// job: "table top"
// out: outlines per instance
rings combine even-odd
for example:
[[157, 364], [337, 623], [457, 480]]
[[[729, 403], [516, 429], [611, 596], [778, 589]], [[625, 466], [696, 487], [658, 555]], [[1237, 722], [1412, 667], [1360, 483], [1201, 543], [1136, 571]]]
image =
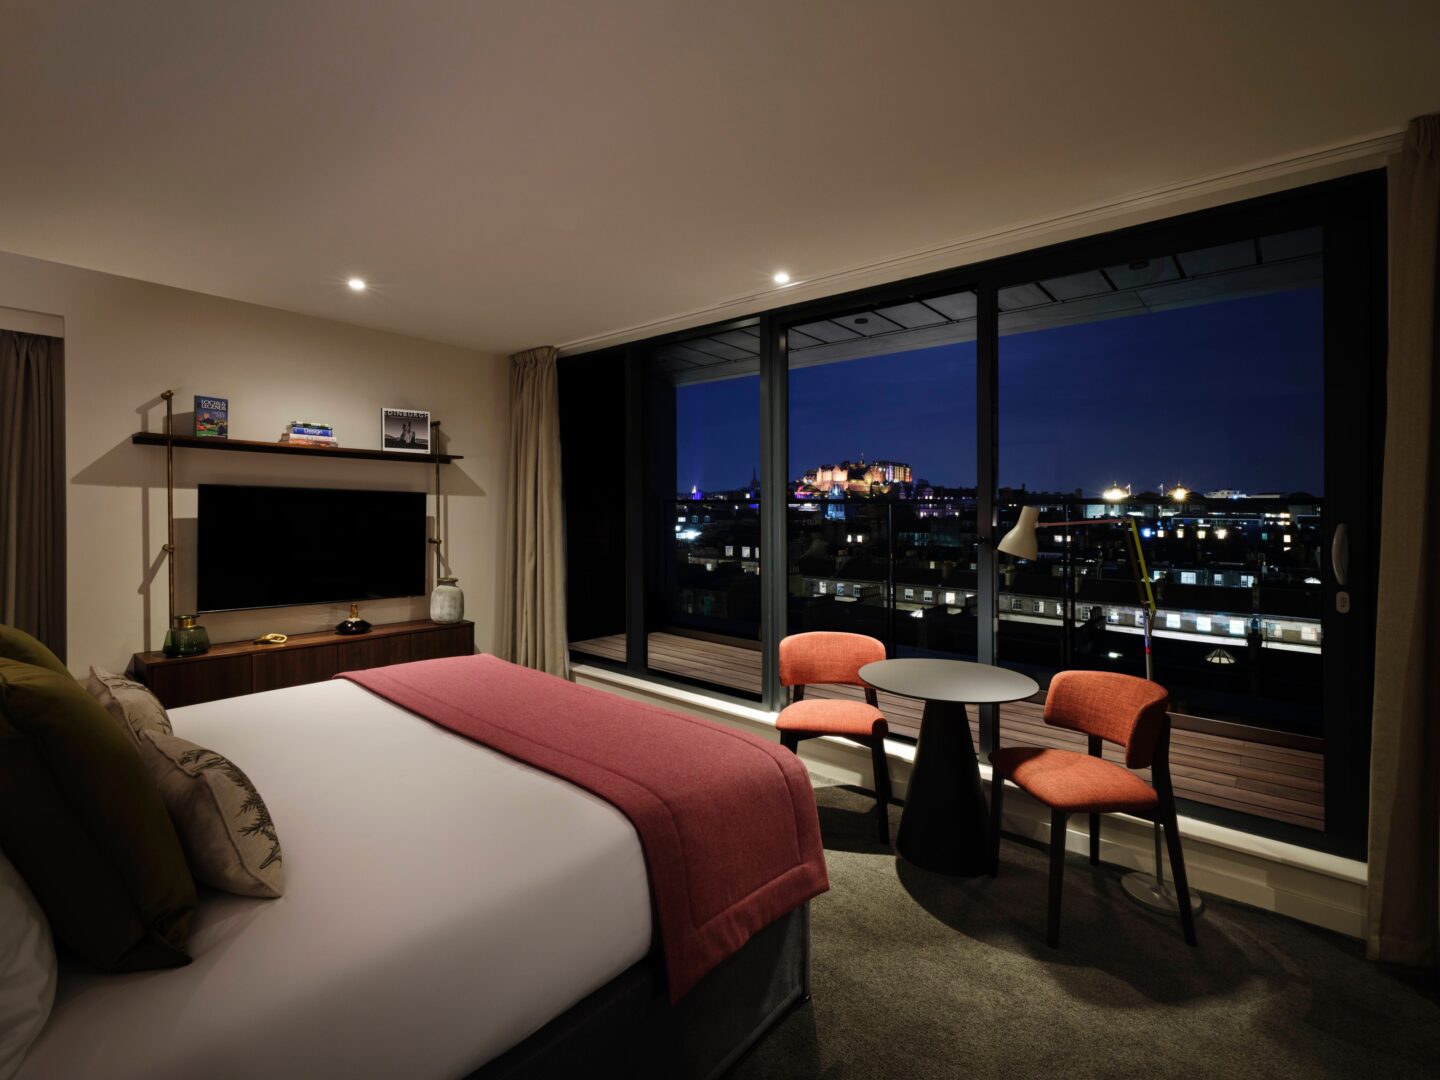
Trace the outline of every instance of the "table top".
[[864, 681], [880, 690], [918, 699], [976, 704], [1004, 703], [1028, 698], [1039, 691], [1038, 683], [1025, 675], [995, 666], [965, 661], [941, 659], [907, 658], [872, 662], [861, 667], [858, 674]]

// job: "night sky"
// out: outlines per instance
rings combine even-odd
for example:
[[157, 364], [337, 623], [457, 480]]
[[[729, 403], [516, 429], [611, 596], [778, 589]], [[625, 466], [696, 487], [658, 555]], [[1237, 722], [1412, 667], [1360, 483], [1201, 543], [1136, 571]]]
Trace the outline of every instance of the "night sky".
[[[1312, 288], [1001, 337], [1000, 362], [1000, 485], [1095, 494], [1113, 482], [1147, 491], [1179, 482], [1195, 490], [1298, 491], [1323, 494], [1322, 292]], [[970, 342], [795, 369], [790, 375], [790, 480], [817, 465], [864, 457], [908, 462], [918, 478], [950, 487], [975, 485], [975, 344]], [[677, 478], [683, 489], [723, 490], [745, 485], [759, 461], [759, 381], [753, 377], [677, 388]]]

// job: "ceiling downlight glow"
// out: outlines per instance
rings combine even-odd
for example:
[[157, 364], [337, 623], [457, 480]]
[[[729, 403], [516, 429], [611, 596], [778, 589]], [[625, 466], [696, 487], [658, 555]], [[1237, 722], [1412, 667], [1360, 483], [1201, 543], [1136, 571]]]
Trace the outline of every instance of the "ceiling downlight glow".
[[362, 292], [366, 290], [367, 284], [364, 279], [357, 277], [352, 277], [347, 280], [347, 285], [350, 290], [356, 292]]
[[783, 286], [789, 284], [791, 280], [791, 275], [787, 272], [782, 270], [774, 273], [772, 279], [775, 284]]

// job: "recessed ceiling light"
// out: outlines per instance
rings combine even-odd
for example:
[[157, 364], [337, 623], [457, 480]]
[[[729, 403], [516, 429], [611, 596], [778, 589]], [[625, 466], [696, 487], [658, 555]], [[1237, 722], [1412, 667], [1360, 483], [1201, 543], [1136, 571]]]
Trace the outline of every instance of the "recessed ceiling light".
[[364, 279], [357, 277], [350, 277], [347, 282], [348, 287], [353, 291], [358, 292], [362, 292], [366, 290], [367, 284]]
[[785, 285], [789, 283], [791, 278], [788, 272], [782, 271], [777, 271], [773, 276], [774, 283], [778, 285]]

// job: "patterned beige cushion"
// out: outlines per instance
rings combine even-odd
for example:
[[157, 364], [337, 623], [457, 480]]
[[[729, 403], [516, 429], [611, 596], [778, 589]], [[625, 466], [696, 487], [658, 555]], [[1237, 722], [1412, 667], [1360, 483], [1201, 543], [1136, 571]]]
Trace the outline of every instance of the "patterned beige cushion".
[[144, 732], [155, 731], [169, 735], [172, 731], [172, 725], [164, 708], [152, 692], [142, 684], [131, 679], [91, 667], [86, 688], [139, 746]]
[[225, 757], [165, 732], [145, 731], [140, 744], [141, 756], [157, 785], [178, 834], [193, 877], [198, 882], [230, 893], [259, 897], [280, 897], [283, 892], [282, 851], [266, 804], [245, 774]]

